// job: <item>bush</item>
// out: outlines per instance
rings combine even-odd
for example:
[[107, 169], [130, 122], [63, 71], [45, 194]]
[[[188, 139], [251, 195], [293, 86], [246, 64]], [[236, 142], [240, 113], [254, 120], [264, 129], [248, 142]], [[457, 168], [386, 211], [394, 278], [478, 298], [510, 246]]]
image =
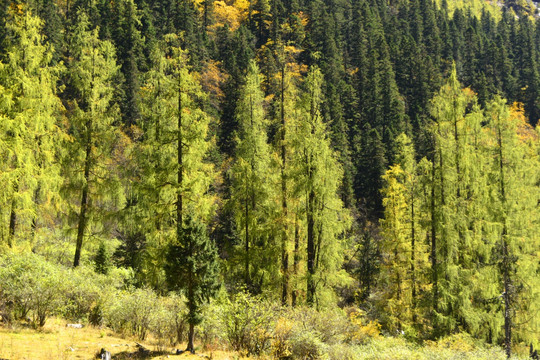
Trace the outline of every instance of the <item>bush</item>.
[[329, 344], [333, 344], [342, 342], [346, 340], [348, 335], [353, 329], [353, 325], [348, 318], [346, 314], [343, 310], [337, 308], [324, 311], [320, 311], [310, 308], [305, 307], [301, 308], [295, 309], [290, 316], [302, 328], [298, 330], [310, 331], [317, 334], [317, 337], [323, 342]]
[[151, 321], [150, 330], [157, 338], [160, 345], [163, 346], [165, 341], [169, 344], [172, 345], [183, 342], [185, 333], [187, 326], [187, 312], [186, 301], [184, 297], [179, 296], [172, 292], [169, 296], [158, 298]]
[[227, 339], [228, 340], [224, 317], [225, 312], [229, 305], [226, 292], [224, 292], [218, 295], [218, 299], [213, 299], [202, 307], [203, 321], [197, 328], [199, 337], [205, 347], [211, 345], [222, 344], [220, 348], [226, 348]]
[[307, 330], [305, 331], [298, 331], [294, 332], [291, 338], [291, 351], [294, 359], [323, 359], [327, 358], [327, 345], [321, 340], [320, 335], [316, 332], [312, 330]]
[[249, 357], [250, 354], [259, 355], [269, 350], [270, 348], [274, 323], [275, 308], [268, 302], [257, 297], [253, 297], [243, 291], [233, 296], [232, 300], [225, 306], [224, 317], [225, 329], [229, 343], [234, 350], [239, 351], [245, 351]]
[[93, 325], [103, 325], [103, 308], [107, 300], [113, 297], [119, 284], [112, 277], [108, 277], [95, 273], [91, 268], [85, 267], [80, 267], [68, 271], [70, 276], [65, 296], [65, 302], [62, 313], [64, 317], [70, 320], [79, 322], [87, 320]]
[[23, 254], [11, 254], [0, 257], [0, 291], [5, 307], [19, 319], [25, 319], [32, 314], [32, 322], [35, 327], [43, 327], [50, 315], [58, 312], [62, 304], [66, 289], [67, 271], [61, 267], [52, 265], [36, 254], [30, 253]]
[[105, 312], [105, 318], [108, 325], [112, 327], [116, 332], [127, 333], [137, 336], [141, 340], [145, 339], [151, 327], [153, 319], [155, 306], [157, 302], [157, 296], [151, 289], [137, 289], [130, 291], [120, 291], [111, 302], [108, 303]]

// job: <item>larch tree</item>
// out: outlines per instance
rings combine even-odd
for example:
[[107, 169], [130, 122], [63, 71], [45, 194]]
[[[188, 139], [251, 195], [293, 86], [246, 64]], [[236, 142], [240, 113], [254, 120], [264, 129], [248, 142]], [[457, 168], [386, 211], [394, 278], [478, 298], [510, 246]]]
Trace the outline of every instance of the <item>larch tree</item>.
[[540, 201], [538, 148], [538, 134], [528, 125], [521, 109], [517, 107], [510, 109], [502, 98], [496, 97], [488, 106], [488, 127], [492, 138], [489, 145], [493, 155], [489, 172], [491, 180], [489, 214], [492, 226], [491, 239], [495, 244], [494, 258], [498, 275], [498, 288], [503, 305], [501, 310], [504, 320], [503, 340], [507, 356], [511, 356], [513, 341], [537, 342], [539, 331], [538, 318], [532, 314], [540, 310], [538, 280], [538, 250], [539, 246], [538, 231], [538, 205]]
[[30, 230], [30, 238], [32, 239], [41, 225], [54, 221], [55, 207], [59, 200], [58, 191], [61, 181], [57, 159], [59, 152], [58, 140], [62, 138], [62, 133], [58, 125], [62, 106], [56, 94], [56, 84], [60, 68], [52, 64], [52, 50], [41, 35], [42, 21], [20, 6], [15, 6], [9, 11], [7, 30], [10, 36], [5, 64], [0, 62], [0, 150], [2, 161], [0, 165], [0, 201], [2, 205], [0, 231], [1, 237], [7, 240], [8, 245], [12, 247], [17, 231]]
[[113, 83], [118, 70], [114, 48], [110, 42], [99, 40], [98, 29], [92, 29], [85, 13], [80, 10], [76, 24], [70, 32], [70, 45], [69, 49], [71, 57], [67, 65], [68, 84], [66, 89], [72, 97], [68, 101], [68, 114], [70, 121], [68, 131], [70, 138], [66, 143], [66, 153], [64, 171], [66, 195], [77, 209], [73, 209], [77, 232], [75, 254], [73, 264], [76, 268], [80, 263], [84, 240], [91, 234], [104, 233], [108, 215], [117, 210], [124, 200], [113, 158], [117, 151], [116, 147], [122, 135], [113, 122], [118, 119], [118, 108], [113, 100], [114, 90]]
[[422, 213], [428, 198], [424, 192], [421, 182], [421, 174], [427, 165], [424, 160], [420, 166], [416, 163], [414, 149], [410, 139], [404, 133], [396, 137], [396, 164], [390, 167], [384, 176], [385, 186], [382, 190], [385, 210], [385, 216], [381, 223], [383, 231], [383, 240], [381, 246], [383, 252], [383, 260], [380, 271], [380, 277], [382, 285], [380, 299], [385, 321], [385, 325], [391, 332], [408, 330], [418, 322], [419, 292], [425, 288], [425, 269], [428, 261], [427, 256], [425, 219]]
[[347, 281], [348, 277], [341, 268], [343, 260], [342, 241], [345, 232], [349, 226], [349, 216], [339, 196], [339, 189], [342, 172], [335, 153], [331, 148], [326, 127], [322, 120], [320, 109], [322, 98], [321, 86], [323, 78], [319, 69], [313, 65], [308, 74], [305, 83], [305, 88], [299, 107], [300, 121], [296, 124], [299, 128], [296, 133], [295, 175], [296, 181], [296, 191], [302, 194], [305, 212], [306, 234], [306, 253], [307, 271], [305, 275], [306, 281], [306, 301], [308, 305], [318, 307], [322, 306], [334, 297], [332, 287]]
[[280, 262], [276, 259], [277, 247], [273, 240], [275, 230], [273, 225], [276, 214], [275, 203], [272, 198], [275, 191], [277, 169], [272, 169], [276, 165], [272, 156], [266, 133], [267, 124], [264, 108], [264, 95], [261, 89], [261, 77], [256, 63], [253, 59], [249, 64], [245, 84], [241, 89], [236, 111], [236, 116], [239, 127], [235, 159], [230, 173], [232, 180], [232, 189], [231, 200], [235, 209], [235, 216], [239, 233], [243, 240], [243, 251], [241, 251], [244, 265], [244, 282], [247, 288], [255, 292], [261, 291], [263, 286], [276, 282], [279, 277], [276, 273], [275, 265]]
[[212, 143], [208, 135], [209, 117], [202, 108], [204, 96], [195, 74], [190, 72], [187, 53], [179, 47], [177, 35], [167, 35], [164, 42], [152, 50], [153, 67], [146, 75], [141, 95], [141, 118], [139, 122], [140, 136], [132, 154], [134, 161], [138, 163], [140, 182], [135, 190], [138, 194], [134, 219], [140, 219], [138, 226], [148, 243], [142, 268], [152, 286], [159, 288], [164, 285], [163, 268], [163, 252], [168, 244], [181, 237], [184, 215], [191, 214], [197, 221], [208, 222], [212, 214], [215, 199], [209, 192], [209, 188], [215, 177], [213, 167], [205, 158]]

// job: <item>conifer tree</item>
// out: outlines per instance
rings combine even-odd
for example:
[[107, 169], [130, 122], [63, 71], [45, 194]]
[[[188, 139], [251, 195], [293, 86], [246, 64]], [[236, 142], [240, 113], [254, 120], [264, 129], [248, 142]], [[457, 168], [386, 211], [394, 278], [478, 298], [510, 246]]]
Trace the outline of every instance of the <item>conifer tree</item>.
[[142, 104], [140, 127], [142, 131], [141, 137], [132, 155], [139, 165], [141, 182], [135, 191], [138, 193], [135, 220], [140, 218], [139, 227], [149, 243], [145, 253], [145, 271], [151, 284], [159, 289], [163, 284], [163, 252], [170, 243], [181, 236], [184, 213], [190, 213], [197, 217], [197, 221], [205, 222], [210, 219], [213, 209], [213, 196], [207, 192], [214, 179], [213, 166], [204, 160], [211, 145], [208, 135], [209, 116], [201, 109], [200, 102], [203, 97], [200, 85], [193, 74], [189, 69], [187, 53], [178, 46], [178, 38], [174, 35], [168, 35], [163, 43], [157, 44], [152, 53], [153, 68], [147, 73], [141, 96]]
[[279, 262], [276, 256], [276, 247], [273, 241], [274, 232], [272, 219], [276, 216], [276, 209], [272, 208], [275, 203], [271, 197], [277, 183], [275, 177], [276, 172], [273, 168], [272, 159], [266, 133], [266, 123], [263, 105], [264, 97], [261, 87], [261, 77], [256, 63], [252, 60], [249, 64], [245, 84], [241, 90], [236, 115], [239, 128], [236, 150], [235, 162], [231, 170], [232, 184], [232, 191], [231, 200], [235, 209], [237, 225], [239, 235], [243, 238], [244, 282], [248, 289], [257, 292], [262, 291], [261, 287], [277, 279], [275, 267]]
[[304, 194], [304, 205], [306, 220], [306, 259], [307, 263], [306, 286], [306, 302], [311, 306], [320, 306], [333, 297], [331, 287], [347, 280], [347, 276], [339, 270], [343, 261], [342, 257], [341, 238], [349, 226], [348, 215], [339, 197], [338, 192], [342, 171], [336, 159], [336, 155], [331, 149], [325, 125], [322, 120], [320, 109], [322, 97], [321, 87], [322, 83], [322, 73], [317, 67], [313, 66], [308, 74], [300, 106], [301, 121], [298, 123], [296, 161], [298, 162], [296, 166], [297, 191]]
[[539, 244], [538, 235], [538, 203], [540, 196], [538, 185], [538, 135], [528, 126], [521, 110], [515, 108], [510, 110], [503, 99], [495, 98], [488, 106], [488, 125], [493, 137], [489, 147], [495, 155], [490, 163], [490, 176], [493, 180], [490, 195], [489, 217], [493, 224], [490, 240], [495, 242], [495, 260], [497, 265], [499, 292], [503, 303], [502, 310], [504, 321], [504, 345], [507, 356], [511, 356], [512, 344], [515, 340], [531, 342], [538, 336], [538, 318], [529, 314], [538, 310], [540, 306], [538, 299], [538, 273], [537, 252]]
[[15, 237], [17, 226], [21, 230], [30, 230], [32, 237], [41, 224], [53, 221], [55, 210], [54, 206], [58, 201], [58, 191], [60, 180], [57, 158], [59, 151], [58, 141], [62, 136], [57, 120], [61, 108], [61, 104], [56, 94], [56, 83], [60, 69], [52, 64], [52, 53], [40, 32], [42, 28], [42, 21], [21, 6], [12, 8], [8, 16], [8, 25], [6, 29], [10, 35], [11, 42], [8, 44], [6, 62], [0, 62], [0, 90], [2, 100], [0, 114], [0, 150], [2, 154], [0, 166], [1, 200], [1, 236], [11, 246]]
[[70, 32], [70, 53], [72, 57], [67, 65], [68, 83], [66, 96], [72, 95], [69, 114], [70, 122], [69, 133], [71, 137], [66, 143], [67, 152], [65, 160], [64, 172], [66, 195], [75, 207], [79, 208], [75, 212], [77, 233], [75, 254], [73, 263], [75, 267], [79, 265], [84, 241], [90, 229], [97, 233], [102, 232], [106, 216], [121, 206], [123, 198], [112, 156], [117, 150], [116, 146], [121, 136], [114, 123], [118, 115], [117, 107], [113, 100], [114, 89], [113, 82], [118, 70], [114, 48], [110, 42], [99, 40], [98, 29], [91, 30], [87, 15], [80, 10], [75, 27]]
[[417, 306], [419, 302], [418, 295], [420, 291], [426, 284], [425, 271], [427, 264], [427, 249], [425, 245], [426, 231], [424, 224], [424, 217], [421, 212], [427, 199], [422, 193], [422, 187], [420, 181], [420, 169], [416, 162], [412, 145], [410, 140], [404, 133], [397, 137], [396, 164], [390, 167], [384, 176], [385, 186], [382, 191], [384, 196], [383, 201], [385, 208], [385, 217], [381, 224], [384, 238], [381, 247], [384, 252], [380, 275], [381, 279], [382, 305], [382, 310], [385, 320], [385, 325], [391, 332], [408, 330], [418, 322], [418, 313]]
[[201, 306], [214, 296], [219, 288], [219, 274], [217, 250], [214, 243], [208, 237], [205, 224], [193, 219], [191, 215], [186, 215], [180, 236], [177, 240], [169, 245], [166, 253], [167, 259], [165, 267], [168, 285], [173, 290], [183, 290], [186, 296], [188, 309], [187, 321], [189, 325], [188, 342], [186, 351], [195, 352], [194, 342], [195, 326], [202, 322]]

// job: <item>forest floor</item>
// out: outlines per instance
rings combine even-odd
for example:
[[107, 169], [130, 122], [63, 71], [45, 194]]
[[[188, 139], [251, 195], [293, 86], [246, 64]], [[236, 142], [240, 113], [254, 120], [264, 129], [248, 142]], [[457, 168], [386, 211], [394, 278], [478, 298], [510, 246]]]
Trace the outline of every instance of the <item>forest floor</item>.
[[[200, 360], [204, 359], [223, 360], [243, 359], [238, 354], [217, 350], [213, 351], [207, 350], [194, 354], [186, 353], [179, 355], [174, 355], [175, 348], [168, 346], [160, 346], [151, 340], [142, 342], [132, 338], [125, 338], [107, 329], [102, 329], [89, 326], [78, 329], [67, 327], [67, 322], [57, 319], [49, 319], [43, 329], [39, 330], [19, 325], [14, 328], [0, 327], [0, 360], [64, 360], [95, 359], [99, 351], [103, 348], [112, 354], [113, 359], [165, 359]], [[144, 354], [139, 351], [138, 343], [150, 351]], [[179, 349], [185, 349], [184, 343]]]

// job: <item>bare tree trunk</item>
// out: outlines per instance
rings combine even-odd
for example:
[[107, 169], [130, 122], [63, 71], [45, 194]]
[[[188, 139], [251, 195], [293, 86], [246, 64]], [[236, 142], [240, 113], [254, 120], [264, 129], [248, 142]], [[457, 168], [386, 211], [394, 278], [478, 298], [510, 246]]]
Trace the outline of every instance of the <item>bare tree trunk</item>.
[[281, 142], [282, 140], [281, 149], [281, 158], [282, 162], [281, 167], [282, 205], [283, 228], [282, 231], [282, 257], [281, 270], [283, 278], [282, 281], [282, 294], [281, 298], [283, 306], [287, 304], [289, 283], [289, 261], [287, 248], [288, 244], [288, 233], [287, 218], [288, 214], [287, 193], [286, 176], [285, 172], [286, 164], [286, 147], [285, 143], [286, 135], [286, 125], [284, 105], [284, 95], [285, 87], [284, 83], [285, 77], [285, 65], [283, 65], [281, 73], [281, 123], [282, 127]]
[[74, 260], [73, 265], [75, 267], [79, 266], [82, 247], [84, 235], [86, 229], [87, 223], [88, 197], [89, 191], [89, 179], [91, 163], [91, 131], [92, 125], [89, 119], [87, 127], [87, 135], [86, 154], [84, 172], [84, 176], [85, 182], [83, 186], [82, 193], [80, 209], [78, 221], [78, 228], [76, 244], [76, 248]]

